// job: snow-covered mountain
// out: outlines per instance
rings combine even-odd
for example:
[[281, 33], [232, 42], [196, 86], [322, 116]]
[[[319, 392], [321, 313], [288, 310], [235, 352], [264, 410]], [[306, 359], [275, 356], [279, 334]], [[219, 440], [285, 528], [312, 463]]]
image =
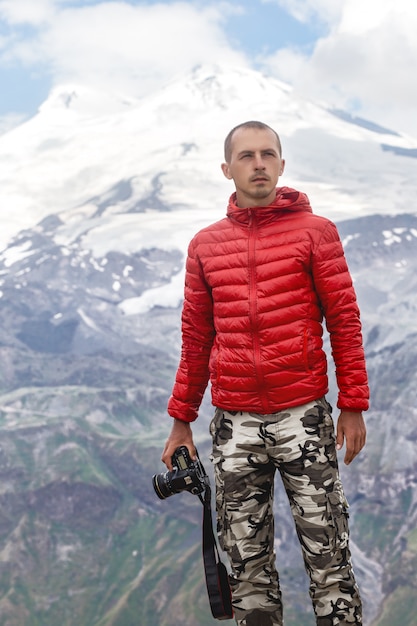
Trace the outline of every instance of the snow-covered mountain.
[[[163, 417], [178, 357], [184, 257], [189, 239], [201, 227], [223, 216], [232, 186], [221, 174], [222, 140], [233, 126], [248, 119], [261, 119], [280, 133], [287, 164], [282, 183], [307, 191], [315, 211], [337, 221], [361, 305], [372, 392], [367, 451], [345, 475], [350, 498], [355, 553], [367, 609], [366, 626], [411, 626], [415, 615], [413, 582], [417, 565], [415, 526], [417, 515], [417, 437], [415, 425], [417, 410], [417, 214], [415, 184], [417, 140], [331, 108], [331, 104], [304, 101], [285, 84], [252, 71], [201, 67], [138, 102], [118, 94], [97, 93], [84, 86], [57, 87], [32, 120], [0, 137], [0, 419], [2, 438], [8, 446], [0, 447], [0, 511], [0, 548], [11, 572], [22, 588], [21, 603], [33, 602], [18, 626], [33, 626], [33, 615], [53, 597], [63, 606], [63, 589], [82, 594], [95, 580], [100, 592], [100, 624], [111, 624], [135, 591], [142, 606], [152, 594], [129, 560], [113, 562], [119, 586], [109, 614], [98, 561], [109, 559], [108, 545], [118, 551], [120, 535], [135, 538], [137, 498], [140, 502], [140, 527], [152, 536], [158, 519], [170, 520], [173, 509], [183, 522], [185, 517], [178, 500], [163, 510], [151, 494], [149, 475], [162, 469], [157, 461], [170, 422]], [[158, 572], [162, 601], [155, 602], [141, 621], [149, 626], [158, 624], [194, 626], [196, 616], [174, 613], [176, 622], [170, 622], [170, 607], [176, 596], [167, 573]], [[281, 565], [299, 581], [302, 565], [293, 565], [297, 548], [288, 511], [276, 531]], [[39, 560], [59, 569], [64, 585], [53, 587], [50, 572], [44, 571], [42, 598], [25, 565], [35, 550]], [[299, 610], [292, 623], [310, 625], [305, 592], [298, 582], [287, 590]], [[211, 410], [207, 399], [195, 431], [203, 452], [209, 448], [206, 430]], [[78, 588], [74, 588], [74, 570], [87, 547], [93, 556]], [[64, 621], [58, 607], [55, 612], [42, 611], [40, 619], [43, 626]], [[185, 551], [192, 563], [189, 540], [180, 545], [171, 540], [175, 560]], [[91, 613], [81, 605], [73, 623], [91, 623]], [[57, 553], [47, 551], [43, 527], [53, 532]], [[10, 613], [7, 584], [0, 600], [0, 617]], [[141, 550], [141, 571], [149, 571], [150, 556]], [[199, 514], [193, 508], [187, 520], [199, 525]], [[59, 526], [70, 508], [71, 528]], [[94, 532], [101, 516], [106, 522], [99, 532]], [[90, 546], [81, 531], [91, 529]], [[395, 608], [408, 606], [411, 618]], [[187, 585], [198, 597], [192, 579]]]
[[[287, 166], [282, 183], [308, 192], [315, 211], [336, 220], [375, 213], [388, 214], [413, 211], [416, 166], [415, 157], [417, 141], [331, 109], [327, 104], [302, 100], [285, 84], [252, 71], [199, 67], [191, 74], [138, 102], [115, 94], [101, 94], [84, 87], [68, 86], [56, 88], [34, 118], [0, 138], [0, 204], [3, 220], [0, 236], [0, 247], [6, 247], [20, 230], [34, 226], [47, 216], [56, 215], [62, 222], [55, 235], [56, 243], [63, 246], [77, 245], [99, 257], [110, 251], [129, 253], [145, 248], [179, 249], [184, 252], [191, 235], [202, 226], [224, 215], [226, 200], [232, 189], [220, 172], [223, 138], [234, 125], [248, 119], [260, 119], [272, 125], [281, 134]], [[148, 295], [138, 305], [140, 310], [161, 299], [157, 293]], [[173, 292], [181, 294], [179, 278]], [[26, 254], [14, 248], [8, 254]], [[167, 293], [165, 289], [162, 299], [166, 303]]]

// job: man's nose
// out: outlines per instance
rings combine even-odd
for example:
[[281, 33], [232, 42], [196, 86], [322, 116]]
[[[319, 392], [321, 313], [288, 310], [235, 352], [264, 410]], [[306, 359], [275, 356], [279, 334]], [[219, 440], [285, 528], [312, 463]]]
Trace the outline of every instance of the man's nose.
[[260, 155], [255, 155], [255, 169], [265, 169], [265, 164], [262, 155], [258, 154]]

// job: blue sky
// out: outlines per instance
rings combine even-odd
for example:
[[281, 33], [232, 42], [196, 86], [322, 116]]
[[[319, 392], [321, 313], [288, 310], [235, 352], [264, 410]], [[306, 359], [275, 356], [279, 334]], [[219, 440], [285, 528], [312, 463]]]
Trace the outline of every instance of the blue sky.
[[65, 83], [86, 83], [101, 89], [114, 90], [138, 97], [162, 86], [175, 75], [202, 63], [218, 63], [253, 67], [291, 84], [302, 96], [321, 100], [381, 124], [417, 137], [415, 74], [417, 70], [417, 8], [406, 0], [232, 0], [161, 0], [157, 2], [140, 0], [0, 0], [0, 131], [35, 113], [54, 85]]
[[312, 49], [319, 35], [324, 34], [326, 28], [316, 19], [304, 23], [298, 20], [275, 2], [261, 3], [250, 0], [238, 3], [243, 9], [240, 14], [230, 16], [224, 28], [229, 36], [232, 43], [244, 50], [249, 54], [256, 56], [272, 52], [279, 48], [290, 46], [299, 46], [308, 50]]

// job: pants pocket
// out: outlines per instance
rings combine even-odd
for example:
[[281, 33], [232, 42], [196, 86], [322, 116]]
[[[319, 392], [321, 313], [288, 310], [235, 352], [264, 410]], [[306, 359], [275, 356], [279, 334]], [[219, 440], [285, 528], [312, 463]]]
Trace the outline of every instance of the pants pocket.
[[294, 496], [289, 499], [296, 526], [297, 533], [304, 552], [308, 559], [312, 558], [316, 560], [318, 567], [323, 559], [323, 564], [347, 548], [349, 536], [348, 527], [348, 505], [339, 479], [335, 484], [333, 491], [329, 493], [317, 493], [308, 497], [300, 497]]
[[347, 548], [349, 537], [348, 523], [349, 515], [348, 510], [349, 506], [341, 486], [337, 484], [335, 490], [327, 495], [328, 502], [329, 522], [329, 527], [332, 531], [331, 535], [332, 539], [330, 547], [333, 552], [336, 552]]

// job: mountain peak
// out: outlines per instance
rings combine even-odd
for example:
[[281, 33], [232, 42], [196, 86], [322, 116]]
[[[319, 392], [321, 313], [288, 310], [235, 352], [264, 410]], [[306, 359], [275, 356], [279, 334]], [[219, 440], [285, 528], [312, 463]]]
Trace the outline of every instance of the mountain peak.
[[[287, 164], [284, 184], [301, 189], [309, 195], [315, 211], [337, 220], [372, 213], [396, 213], [414, 202], [414, 160], [401, 156], [406, 148], [410, 157], [417, 145], [394, 133], [382, 134], [331, 111], [332, 107], [303, 99], [284, 83], [251, 69], [231, 67], [220, 68], [214, 65], [196, 67], [186, 75], [176, 77], [170, 84], [138, 101], [123, 94], [102, 92], [85, 85], [66, 84], [55, 87], [35, 117], [0, 138], [0, 202], [7, 210], [7, 220], [1, 234], [0, 247], [23, 228], [33, 226], [48, 215], [72, 212], [94, 215], [99, 207], [94, 203], [110, 190], [129, 187], [129, 198], [111, 194], [115, 201], [106, 210], [107, 214], [143, 213], [169, 206], [171, 211], [183, 211], [181, 219], [187, 224], [187, 235], [217, 216], [223, 215], [226, 200], [233, 189], [220, 173], [223, 139], [232, 127], [249, 119], [259, 119], [273, 126], [281, 135]], [[167, 222], [172, 233], [173, 223]], [[122, 239], [113, 245], [123, 245]]]
[[124, 111], [128, 108], [136, 105], [138, 101], [130, 96], [125, 95], [99, 89], [80, 84], [62, 84], [54, 87], [51, 91], [47, 99], [39, 108], [39, 113], [51, 120], [54, 115], [63, 113], [66, 115], [70, 112], [82, 116], [93, 116], [110, 115]]

